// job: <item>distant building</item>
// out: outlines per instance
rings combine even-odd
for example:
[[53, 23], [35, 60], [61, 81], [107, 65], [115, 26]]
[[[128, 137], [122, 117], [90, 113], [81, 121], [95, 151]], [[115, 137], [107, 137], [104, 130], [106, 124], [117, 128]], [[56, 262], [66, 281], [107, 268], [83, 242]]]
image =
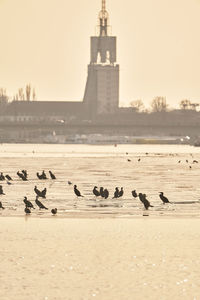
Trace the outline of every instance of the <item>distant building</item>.
[[98, 25], [99, 32], [98, 36], [91, 37], [91, 52], [90, 63], [88, 66], [88, 74], [84, 97], [84, 102], [88, 109], [90, 116], [94, 116], [97, 114], [112, 114], [116, 112], [119, 106], [119, 66], [116, 62], [116, 37], [109, 36], [108, 15], [105, 4], [105, 0], [102, 0], [102, 9], [99, 14], [99, 27]]

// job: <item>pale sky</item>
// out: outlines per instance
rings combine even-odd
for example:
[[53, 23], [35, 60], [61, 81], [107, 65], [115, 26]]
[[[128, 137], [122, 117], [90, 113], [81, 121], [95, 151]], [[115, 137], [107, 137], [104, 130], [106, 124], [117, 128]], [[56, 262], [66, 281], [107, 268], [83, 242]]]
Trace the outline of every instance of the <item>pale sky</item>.
[[[19, 87], [23, 87], [29, 82], [35, 87], [38, 100], [56, 100], [79, 101], [83, 99], [87, 73], [87, 66], [90, 60], [90, 36], [94, 35], [98, 16], [101, 6], [101, 0], [0, 0], [0, 36], [1, 40], [0, 53], [0, 87], [7, 88], [7, 93], [11, 96], [16, 93]], [[117, 44], [118, 62], [120, 66], [120, 104], [124, 105], [133, 100], [142, 99], [147, 107], [154, 96], [166, 96], [169, 104], [174, 107], [183, 99], [187, 98], [195, 102], [200, 102], [200, 0], [107, 0], [107, 7], [110, 17], [110, 25], [112, 25], [112, 34], [117, 36]]]

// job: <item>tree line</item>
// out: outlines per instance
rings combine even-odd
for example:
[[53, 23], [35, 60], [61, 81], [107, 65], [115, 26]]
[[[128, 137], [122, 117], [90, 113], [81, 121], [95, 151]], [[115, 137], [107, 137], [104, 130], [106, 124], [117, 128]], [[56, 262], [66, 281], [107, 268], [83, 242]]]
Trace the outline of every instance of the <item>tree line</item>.
[[[12, 101], [32, 101], [30, 100], [35, 101], [36, 99], [36, 95], [35, 88], [32, 87], [30, 83], [28, 84], [26, 84], [25, 88], [19, 88], [16, 94], [13, 96]], [[8, 103], [9, 99], [9, 96], [7, 94], [6, 89], [2, 88], [0, 88], [0, 102], [1, 104], [5, 104]]]

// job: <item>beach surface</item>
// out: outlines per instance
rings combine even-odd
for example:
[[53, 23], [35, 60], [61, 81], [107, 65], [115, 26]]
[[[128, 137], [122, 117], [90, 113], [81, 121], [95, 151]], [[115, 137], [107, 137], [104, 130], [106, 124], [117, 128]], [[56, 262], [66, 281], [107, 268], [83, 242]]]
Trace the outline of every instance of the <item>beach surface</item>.
[[169, 219], [156, 218], [130, 219], [70, 219], [53, 217], [49, 218], [36, 218], [29, 216], [27, 217], [2, 217], [0, 235], [0, 258], [0, 281], [1, 285], [0, 300], [50, 300], [121, 299], [134, 299], [138, 300], [145, 299], [189, 299], [199, 299], [200, 291], [200, 219]]

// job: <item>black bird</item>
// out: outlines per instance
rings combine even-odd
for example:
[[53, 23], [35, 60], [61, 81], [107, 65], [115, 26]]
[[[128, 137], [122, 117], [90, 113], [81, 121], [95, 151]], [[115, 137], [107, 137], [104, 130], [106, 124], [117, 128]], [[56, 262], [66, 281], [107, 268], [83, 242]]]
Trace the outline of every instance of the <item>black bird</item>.
[[75, 193], [77, 197], [85, 197], [83, 196], [82, 196], [80, 192], [77, 188], [77, 185], [74, 185], [74, 193]]
[[46, 198], [46, 194], [47, 190], [45, 187], [41, 192], [41, 197]]
[[0, 181], [4, 181], [5, 179], [5, 177], [1, 171], [0, 176]]
[[22, 173], [21, 173], [18, 171], [17, 173], [18, 177], [22, 179], [23, 181], [27, 181], [27, 177]]
[[139, 199], [143, 204], [144, 200], [144, 194], [140, 193], [138, 195], [139, 197]]
[[135, 189], [134, 191], [133, 189], [132, 194], [132, 196], [135, 198], [139, 197], [138, 196]]
[[106, 200], [109, 196], [109, 192], [108, 189], [104, 189], [104, 197]]
[[[45, 188], [43, 191], [38, 190], [36, 185], [34, 189], [34, 190], [38, 197], [46, 198], [46, 194], [45, 196], [46, 193], [44, 192]], [[44, 193], [45, 193], [45, 194], [44, 195]]]
[[193, 163], [198, 163], [198, 161], [197, 160], [193, 160]]
[[139, 162], [142, 160], [139, 158], [138, 161]]
[[31, 208], [35, 209], [35, 208], [32, 203], [28, 200], [26, 196], [25, 195], [23, 202], [24, 200], [24, 203], [27, 208]]
[[131, 162], [131, 160], [129, 159], [126, 160], [129, 162]]
[[104, 192], [104, 188], [102, 187], [100, 187], [100, 195], [103, 199], [105, 197]]
[[31, 214], [31, 210], [26, 206], [24, 210], [27, 215], [30, 214]]
[[25, 178], [27, 178], [28, 175], [27, 170], [22, 170], [22, 172]]
[[56, 176], [52, 173], [53, 172], [49, 170], [49, 173], [52, 180], [55, 180], [56, 178]]
[[101, 196], [100, 195], [100, 193], [97, 189], [97, 186], [94, 186], [93, 190], [93, 194], [97, 197]]
[[47, 177], [44, 171], [44, 169], [42, 173], [43, 179], [47, 179]]
[[167, 197], [165, 197], [163, 192], [160, 192], [160, 196], [159, 194], [161, 201], [162, 199], [163, 204], [168, 203], [170, 203]]
[[72, 185], [72, 182], [70, 181], [68, 181], [68, 185]]
[[36, 174], [39, 180], [41, 180], [45, 179], [45, 177], [44, 179], [42, 173], [41, 175], [37, 172]]
[[123, 188], [122, 186], [121, 189], [118, 194], [118, 198], [123, 196], [124, 193]]
[[54, 215], [58, 214], [57, 213], [57, 208], [55, 208], [51, 210], [51, 213]]
[[186, 160], [186, 164], [187, 163], [190, 161]]
[[119, 196], [119, 190], [117, 186], [115, 189], [114, 195], [112, 199], [120, 197]]
[[3, 193], [3, 188], [1, 184], [0, 187], [0, 195], [5, 195], [4, 191]]
[[5, 209], [3, 206], [1, 200], [0, 203], [0, 209]]
[[181, 163], [181, 160], [179, 160], [178, 163]]
[[49, 209], [43, 205], [38, 199], [40, 197], [36, 196], [36, 198], [35, 202], [39, 208], [40, 209], [47, 209], [45, 210]]
[[153, 207], [150, 203], [146, 198], [146, 194], [143, 194], [143, 201], [142, 201], [144, 206], [147, 211], [149, 207]]
[[12, 181], [12, 179], [9, 175], [5, 175], [5, 178], [10, 181]]

